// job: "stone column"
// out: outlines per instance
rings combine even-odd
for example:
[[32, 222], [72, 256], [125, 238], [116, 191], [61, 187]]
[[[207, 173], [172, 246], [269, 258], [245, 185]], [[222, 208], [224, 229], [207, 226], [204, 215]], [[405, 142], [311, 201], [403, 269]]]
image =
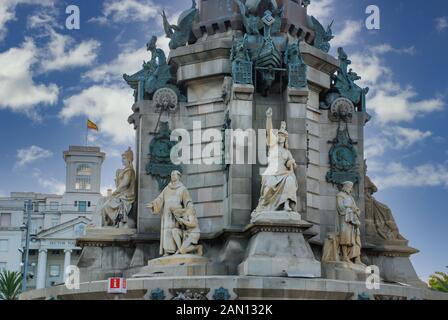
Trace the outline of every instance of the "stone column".
[[42, 289], [46, 287], [46, 278], [47, 258], [47, 249], [39, 249], [38, 261], [38, 265], [37, 280], [36, 289]]
[[63, 278], [65, 282], [67, 275], [66, 273], [67, 267], [71, 265], [71, 256], [72, 250], [70, 249], [65, 249], [64, 252], [65, 255], [64, 260], [64, 267], [63, 272], [64, 276]]
[[298, 211], [303, 214], [306, 220], [307, 204], [307, 192], [308, 188], [307, 183], [307, 173], [308, 149], [307, 106], [309, 94], [309, 90], [307, 88], [299, 89], [287, 87], [285, 101], [286, 99], [285, 117], [287, 125], [287, 129], [289, 134], [289, 148], [298, 166], [296, 170], [296, 175], [299, 185], [297, 197], [298, 199]]
[[[237, 146], [238, 143], [236, 135], [233, 139], [231, 147], [232, 156], [229, 175], [229, 205], [230, 217], [228, 217], [228, 225], [234, 226], [241, 225], [247, 225], [250, 219], [250, 215], [252, 211], [252, 165], [249, 160], [249, 135], [253, 133], [255, 138], [255, 131], [253, 131], [253, 105], [254, 85], [234, 84], [233, 83], [231, 97], [228, 108], [231, 121], [231, 127], [234, 131], [239, 129], [243, 131], [248, 135], [244, 140], [245, 146], [242, 148]], [[240, 151], [244, 150], [243, 164], [237, 164], [237, 151], [242, 152]], [[255, 162], [256, 160], [256, 151], [255, 153]]]

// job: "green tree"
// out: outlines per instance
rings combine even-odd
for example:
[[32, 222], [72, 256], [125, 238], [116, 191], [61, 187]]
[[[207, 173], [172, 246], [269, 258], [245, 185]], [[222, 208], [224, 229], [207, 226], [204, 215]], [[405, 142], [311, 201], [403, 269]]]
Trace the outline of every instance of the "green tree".
[[21, 292], [21, 288], [22, 276], [20, 272], [13, 272], [5, 270], [1, 270], [0, 273], [0, 300], [17, 300]]
[[435, 274], [431, 275], [428, 282], [431, 289], [443, 292], [447, 292], [448, 294], [448, 273], [442, 272], [435, 272]]

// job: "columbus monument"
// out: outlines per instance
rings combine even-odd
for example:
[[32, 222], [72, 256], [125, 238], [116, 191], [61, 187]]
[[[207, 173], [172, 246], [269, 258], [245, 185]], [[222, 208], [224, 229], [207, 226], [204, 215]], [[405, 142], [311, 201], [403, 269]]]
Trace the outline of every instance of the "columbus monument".
[[69, 290], [62, 286], [25, 293], [23, 297], [31, 299], [53, 296], [59, 299], [115, 299], [105, 290], [108, 277], [125, 277], [129, 288], [123, 299], [336, 299], [345, 300], [448, 299], [447, 295], [430, 291], [418, 277], [409, 257], [417, 252], [399, 231], [390, 209], [372, 196], [378, 189], [368, 177], [364, 159], [364, 130], [371, 118], [365, 105], [369, 89], [360, 87], [356, 82], [361, 78], [350, 66], [349, 53], [335, 47], [336, 56], [331, 55], [332, 26], [324, 26], [306, 11], [313, 2], [306, 0], [193, 0], [192, 5], [180, 15], [178, 21], [169, 21], [164, 11], [161, 17], [170, 48], [168, 56], [158, 46], [156, 36], [147, 43], [148, 57], [141, 70], [131, 70], [122, 77], [134, 91], [135, 104], [128, 106], [131, 114], [128, 121], [136, 131], [135, 146], [124, 154], [124, 169], [117, 172], [117, 191], [98, 204], [97, 217], [85, 236], [76, 241], [83, 249], [78, 265], [81, 283], [78, 290]]

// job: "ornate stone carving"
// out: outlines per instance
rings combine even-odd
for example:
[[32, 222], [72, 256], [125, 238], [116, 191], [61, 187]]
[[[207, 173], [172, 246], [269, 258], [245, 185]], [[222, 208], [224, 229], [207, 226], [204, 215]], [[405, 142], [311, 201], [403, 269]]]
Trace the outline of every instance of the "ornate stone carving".
[[150, 300], [165, 300], [166, 297], [163, 289], [157, 288], [151, 290], [149, 296]]
[[259, 200], [259, 204], [252, 215], [253, 218], [262, 212], [277, 211], [296, 212], [297, 208], [297, 195], [298, 183], [294, 171], [297, 166], [295, 161], [289, 149], [288, 142], [288, 133], [286, 129], [286, 123], [282, 122], [281, 127], [275, 134], [273, 130], [272, 119], [272, 110], [270, 107], [266, 113], [267, 118], [266, 123], [267, 144], [269, 148], [268, 162], [268, 166], [263, 175], [262, 180], [261, 195]]
[[166, 187], [169, 182], [171, 172], [174, 170], [182, 171], [181, 167], [172, 163], [170, 155], [172, 148], [176, 145], [176, 141], [171, 141], [171, 130], [170, 130], [167, 122], [161, 122], [159, 131], [150, 143], [149, 150], [150, 160], [146, 167], [146, 173], [155, 177], [158, 183], [159, 191]]
[[247, 35], [245, 35], [244, 38], [233, 38], [233, 45], [231, 51], [232, 71], [233, 83], [240, 84], [252, 84], [253, 82], [252, 78], [253, 70], [253, 64], [249, 56], [248, 50], [246, 46], [247, 44]]
[[166, 111], [170, 112], [174, 112], [176, 109], [178, 105], [178, 97], [175, 91], [170, 88], [163, 88], [159, 89], [154, 93], [153, 100], [157, 109], [161, 112]]
[[360, 176], [357, 167], [357, 153], [354, 147], [355, 143], [350, 137], [347, 123], [345, 123], [345, 129], [341, 130], [341, 123], [340, 123], [337, 130], [337, 137], [331, 142], [333, 145], [329, 152], [330, 164], [330, 171], [327, 173], [326, 178], [327, 182], [339, 185], [346, 181], [350, 181], [357, 184], [360, 180]]
[[[376, 186], [366, 174], [364, 180], [365, 196], [365, 206], [366, 228], [366, 235], [384, 240], [394, 240], [407, 241], [400, 233], [390, 208], [386, 205], [376, 200], [373, 194], [379, 190]], [[367, 171], [367, 166], [365, 166], [365, 167]]]
[[135, 187], [136, 175], [133, 166], [133, 160], [134, 156], [130, 147], [127, 151], [122, 154], [122, 160], [124, 168], [116, 170], [116, 176], [115, 181], [116, 189], [110, 196], [101, 198], [97, 204], [97, 213], [102, 219], [102, 226], [113, 226], [119, 228], [126, 228], [130, 227], [128, 224], [128, 218], [135, 200]]
[[255, 58], [256, 71], [260, 73], [260, 88], [263, 95], [266, 96], [274, 83], [276, 76], [276, 71], [280, 71], [282, 64], [282, 55], [279, 49], [278, 49], [271, 36], [271, 29], [276, 20], [271, 11], [267, 10], [264, 15], [262, 21], [264, 25], [264, 34], [261, 46], [259, 48]]
[[325, 99], [321, 102], [320, 109], [329, 109], [334, 101], [340, 97], [350, 100], [354, 105], [357, 111], [366, 111], [366, 95], [369, 91], [369, 87], [363, 88], [360, 87], [354, 82], [361, 79], [359, 75], [351, 70], [353, 69], [348, 70], [348, 66], [352, 63], [349, 59], [343, 48], [338, 48], [338, 58], [340, 62], [340, 67], [336, 75], [332, 75], [332, 83], [331, 87], [325, 95]]
[[213, 300], [229, 300], [231, 296], [230, 295], [228, 290], [222, 287], [215, 289], [213, 296]]
[[333, 34], [331, 29], [333, 22], [325, 29], [324, 28], [320, 22], [313, 16], [310, 17], [311, 26], [315, 33], [314, 46], [319, 49], [326, 53], [328, 53], [331, 47], [329, 42], [334, 38]]
[[157, 37], [153, 36], [147, 44], [147, 50], [151, 52], [151, 60], [143, 63], [143, 69], [132, 75], [123, 74], [123, 78], [134, 91], [134, 96], [136, 101], [140, 101], [146, 99], [151, 99], [155, 91], [164, 87], [169, 87], [178, 95], [180, 100], [184, 101], [185, 97], [181, 95], [179, 89], [173, 84], [174, 79], [171, 73], [171, 67], [167, 64], [167, 60], [164, 51], [156, 46], [157, 41]]
[[176, 254], [188, 254], [194, 253], [199, 256], [203, 256], [203, 248], [198, 243], [200, 236], [200, 230], [198, 221], [191, 197], [187, 189], [180, 181], [181, 173], [174, 170], [171, 174], [171, 182], [165, 188], [159, 196], [147, 206], [154, 214], [161, 215], [161, 226], [160, 249], [159, 253], [164, 256]]
[[355, 108], [353, 104], [349, 99], [340, 97], [333, 101], [330, 108], [329, 118], [333, 121], [337, 121], [352, 122], [352, 120], [355, 110]]
[[207, 292], [205, 290], [199, 289], [180, 289], [182, 290], [174, 289], [170, 289], [170, 292], [172, 292], [174, 296], [172, 300], [208, 300], [206, 296], [207, 296]]
[[170, 25], [170, 24], [166, 16], [165, 11], [162, 12], [163, 24], [165, 32], [167, 38], [171, 39], [169, 43], [169, 48], [172, 50], [176, 49], [179, 47], [184, 46], [188, 43], [190, 39], [194, 38], [192, 31], [192, 27], [194, 22], [198, 17], [199, 12], [196, 6], [196, 0], [192, 0], [192, 7], [182, 13], [179, 17], [177, 25]]
[[288, 86], [292, 88], [299, 88], [299, 89], [307, 87], [307, 66], [304, 61], [301, 54], [300, 50], [299, 43], [295, 42], [296, 43], [289, 44], [285, 55], [285, 59], [284, 63], [288, 66]]
[[357, 300], [365, 300], [363, 301], [371, 300], [371, 295], [367, 294], [369, 293], [363, 292], [360, 294], [358, 294], [358, 296]]

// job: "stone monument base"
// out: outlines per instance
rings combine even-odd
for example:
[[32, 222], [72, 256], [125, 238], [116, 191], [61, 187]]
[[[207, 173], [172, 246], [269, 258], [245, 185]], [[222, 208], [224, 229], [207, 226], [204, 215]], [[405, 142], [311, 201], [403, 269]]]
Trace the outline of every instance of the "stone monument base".
[[86, 232], [84, 236], [77, 239], [78, 241], [83, 242], [105, 241], [109, 241], [119, 239], [127, 238], [136, 234], [138, 230], [134, 229], [127, 228], [105, 227], [98, 228], [94, 227], [87, 227]]
[[366, 281], [368, 274], [365, 273], [366, 268], [365, 266], [346, 262], [339, 261], [337, 262], [322, 262], [322, 276], [328, 279], [340, 280], [347, 281]]
[[292, 212], [280, 211], [268, 212], [254, 213], [250, 224], [246, 229], [252, 234], [252, 238], [250, 239], [245, 260], [238, 267], [238, 271], [240, 275], [254, 276], [299, 277], [307, 277], [312, 278], [321, 276], [321, 267], [319, 262], [315, 259], [311, 248], [303, 236], [303, 231], [309, 229], [312, 225], [306, 221], [302, 220], [300, 214]]
[[379, 290], [368, 290], [364, 281], [341, 281], [326, 279], [315, 279], [293, 278], [286, 280], [284, 278], [274, 277], [216, 276], [192, 277], [187, 278], [179, 276], [177, 277], [162, 277], [132, 278], [127, 280], [127, 293], [123, 295], [107, 293], [107, 280], [88, 282], [82, 282], [79, 289], [71, 290], [64, 285], [43, 289], [27, 291], [19, 296], [21, 300], [43, 300], [50, 297], [61, 300], [167, 300], [174, 299], [180, 293], [192, 292], [202, 294], [202, 298], [210, 299], [251, 300], [297, 300], [302, 299], [337, 300], [358, 300], [361, 294], [363, 299], [376, 300], [448, 300], [448, 294], [431, 290], [393, 284], [386, 284], [382, 283]]
[[188, 254], [177, 254], [154, 259], [149, 261], [147, 266], [143, 267], [137, 274], [133, 275], [133, 278], [151, 277], [174, 276], [203, 276], [209, 274], [211, 270], [210, 259], [201, 256]]
[[132, 237], [136, 235], [136, 229], [120, 228], [110, 227], [96, 228], [88, 227], [84, 236], [76, 240], [77, 245], [83, 248], [77, 265], [80, 269], [81, 281], [95, 281], [107, 279], [109, 277], [122, 276], [130, 268], [135, 249], [131, 242]]

